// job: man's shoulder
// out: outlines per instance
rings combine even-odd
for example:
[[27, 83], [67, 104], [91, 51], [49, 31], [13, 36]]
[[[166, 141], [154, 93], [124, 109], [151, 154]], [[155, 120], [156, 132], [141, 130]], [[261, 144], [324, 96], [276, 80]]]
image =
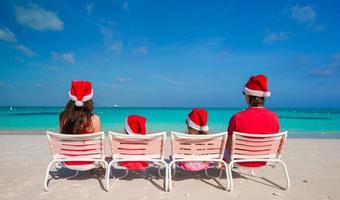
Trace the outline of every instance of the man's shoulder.
[[277, 117], [277, 113], [276, 113], [273, 111], [266, 108], [263, 108], [264, 112], [268, 113], [268, 115], [271, 115]]
[[248, 115], [249, 115], [247, 111], [247, 109], [244, 110], [236, 113], [232, 116], [231, 120], [238, 120], [243, 118], [247, 116]]
[[240, 117], [248, 115], [252, 112], [251, 111], [248, 107], [247, 109], [245, 109], [241, 111], [234, 114], [235, 117]]

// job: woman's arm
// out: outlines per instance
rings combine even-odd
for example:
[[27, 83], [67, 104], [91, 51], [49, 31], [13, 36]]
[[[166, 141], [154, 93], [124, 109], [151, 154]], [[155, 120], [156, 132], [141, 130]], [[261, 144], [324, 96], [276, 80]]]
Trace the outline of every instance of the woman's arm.
[[99, 132], [101, 129], [100, 119], [97, 115], [93, 115], [92, 118], [92, 122], [93, 132]]

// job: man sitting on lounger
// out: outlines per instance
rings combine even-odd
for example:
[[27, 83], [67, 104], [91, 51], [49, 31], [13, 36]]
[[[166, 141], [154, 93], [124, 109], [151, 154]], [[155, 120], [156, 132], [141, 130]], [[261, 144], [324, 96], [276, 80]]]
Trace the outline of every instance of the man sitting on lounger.
[[[228, 162], [230, 159], [230, 154], [232, 139], [232, 135], [234, 131], [253, 134], [271, 134], [279, 132], [279, 120], [277, 114], [265, 108], [264, 109], [265, 98], [270, 96], [271, 94], [268, 89], [268, 83], [266, 75], [258, 75], [256, 76], [252, 76], [246, 84], [243, 92], [248, 108], [241, 112], [234, 114], [230, 120], [228, 128], [228, 136], [225, 154], [224, 160]], [[237, 163], [241, 166], [246, 167], [257, 167], [264, 166], [267, 162], [244, 162], [242, 163]]]

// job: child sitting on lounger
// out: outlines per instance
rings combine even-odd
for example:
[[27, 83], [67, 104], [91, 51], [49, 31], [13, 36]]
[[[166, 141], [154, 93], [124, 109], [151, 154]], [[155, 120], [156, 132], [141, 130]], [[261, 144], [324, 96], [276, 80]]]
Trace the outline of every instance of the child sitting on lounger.
[[[203, 109], [195, 108], [189, 113], [188, 118], [186, 121], [187, 127], [187, 132], [188, 134], [199, 135], [204, 135], [208, 134], [209, 129], [207, 125], [207, 111]], [[181, 168], [187, 171], [198, 171], [203, 170], [208, 168], [210, 164], [209, 162], [191, 161], [187, 162], [180, 162], [179, 165]]]
[[[146, 118], [141, 116], [135, 115], [129, 115], [126, 120], [125, 133], [128, 134], [136, 134], [145, 135], [146, 133], [146, 125], [145, 127], [146, 122]], [[125, 167], [130, 170], [142, 170], [148, 167], [148, 165], [149, 165], [147, 161], [127, 161], [123, 162], [120, 162], [119, 165]]]

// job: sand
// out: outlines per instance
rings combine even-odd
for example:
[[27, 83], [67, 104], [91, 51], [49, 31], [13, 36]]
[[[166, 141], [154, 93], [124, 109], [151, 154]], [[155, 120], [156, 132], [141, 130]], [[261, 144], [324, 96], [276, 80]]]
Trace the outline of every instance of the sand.
[[[166, 192], [162, 191], [163, 181], [152, 168], [147, 172], [130, 174], [127, 178], [117, 180], [107, 193], [101, 184], [102, 180], [84, 171], [77, 177], [70, 180], [59, 179], [50, 181], [50, 192], [43, 191], [43, 181], [47, 165], [51, 160], [45, 135], [0, 135], [0, 157], [1, 161], [0, 168], [0, 199], [19, 199], [92, 199], [132, 199], [136, 200], [155, 199], [200, 199], [204, 200], [217, 199], [303, 199], [312, 200], [340, 199], [340, 140], [318, 139], [288, 139], [282, 159], [287, 165], [291, 181], [291, 187], [287, 192], [276, 185], [285, 185], [284, 173], [281, 168], [264, 167], [255, 171], [258, 177], [249, 176], [249, 171], [241, 169], [239, 173], [234, 173], [234, 189], [231, 193], [220, 188], [219, 181], [225, 181], [224, 176], [222, 180], [205, 177], [204, 173], [190, 173], [180, 172], [174, 178], [172, 192]], [[63, 170], [62, 175], [72, 174], [73, 171]], [[212, 170], [212, 174], [217, 173]], [[260, 178], [261, 176], [267, 179]]]

